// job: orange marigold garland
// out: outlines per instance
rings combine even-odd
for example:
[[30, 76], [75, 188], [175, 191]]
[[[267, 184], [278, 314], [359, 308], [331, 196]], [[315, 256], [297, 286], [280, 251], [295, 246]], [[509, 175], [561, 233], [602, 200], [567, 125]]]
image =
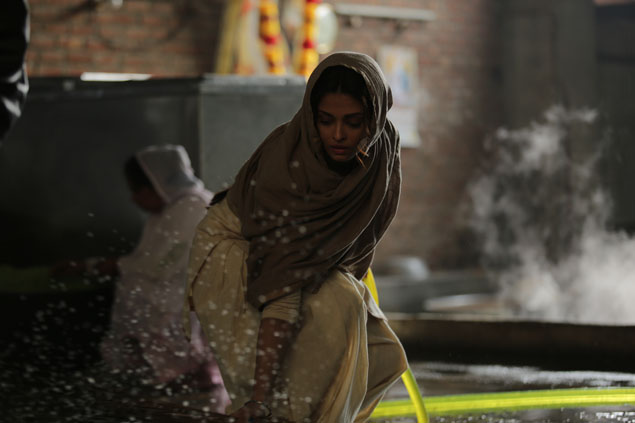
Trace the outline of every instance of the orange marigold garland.
[[261, 0], [259, 8], [260, 12], [260, 27], [259, 34], [264, 43], [264, 53], [269, 69], [269, 73], [276, 74], [285, 74], [284, 55], [281, 44], [282, 39], [278, 13], [278, 7], [276, 2], [271, 0]]
[[319, 56], [316, 50], [317, 42], [317, 21], [316, 17], [318, 5], [321, 3], [321, 0], [306, 0], [305, 4], [304, 19], [304, 39], [302, 45], [302, 49], [300, 53], [300, 58], [298, 72], [308, 78], [316, 66], [319, 60]]

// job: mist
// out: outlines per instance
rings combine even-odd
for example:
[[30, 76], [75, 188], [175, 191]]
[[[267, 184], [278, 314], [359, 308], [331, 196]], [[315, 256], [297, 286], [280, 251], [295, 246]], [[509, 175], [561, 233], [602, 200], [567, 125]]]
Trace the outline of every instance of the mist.
[[469, 188], [473, 212], [469, 223], [481, 242], [483, 265], [500, 286], [500, 299], [514, 316], [541, 320], [604, 324], [635, 324], [635, 308], [631, 304], [635, 294], [635, 241], [624, 233], [608, 230], [611, 214], [611, 198], [600, 177], [600, 164], [609, 140], [599, 139], [594, 144], [595, 151], [590, 157], [574, 160], [571, 151], [575, 141], [573, 128], [592, 128], [597, 114], [591, 110], [568, 111], [557, 105], [546, 111], [542, 120], [519, 130], [500, 129], [487, 143], [493, 160]]

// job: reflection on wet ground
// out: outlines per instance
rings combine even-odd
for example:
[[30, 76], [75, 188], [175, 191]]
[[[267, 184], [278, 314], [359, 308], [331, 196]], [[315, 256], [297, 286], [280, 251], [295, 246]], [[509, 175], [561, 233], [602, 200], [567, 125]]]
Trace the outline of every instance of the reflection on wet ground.
[[[415, 362], [410, 364], [416, 378], [423, 390], [424, 395], [447, 395], [467, 393], [517, 391], [540, 389], [572, 388], [581, 387], [635, 387], [635, 374], [614, 372], [582, 371], [561, 371], [545, 370], [535, 367], [462, 364], [431, 362]], [[396, 385], [390, 394], [400, 394]]]
[[[160, 423], [201, 422], [223, 422], [220, 417], [211, 413], [210, 392], [193, 392], [187, 381], [159, 387], [143, 385], [124, 375], [113, 375], [100, 368], [97, 362], [96, 347], [107, 319], [108, 300], [95, 301], [92, 294], [88, 299], [82, 297], [75, 300], [69, 297], [42, 300], [35, 304], [10, 298], [2, 303], [4, 310], [11, 309], [4, 319], [5, 332], [0, 340], [0, 422], [76, 422], [109, 423], [152, 421]], [[441, 359], [434, 361], [418, 358], [413, 352], [411, 366], [424, 397], [493, 392], [524, 391], [537, 389], [635, 387], [635, 373], [596, 371], [568, 371], [548, 370], [538, 367], [504, 365], [462, 364]], [[509, 423], [565, 423], [635, 422], [635, 404], [630, 406], [613, 406], [570, 409], [513, 411], [502, 413], [488, 413], [431, 416], [431, 423], [470, 422]], [[386, 400], [403, 399], [409, 396], [400, 380], [389, 390]], [[412, 417], [374, 420], [388, 422], [414, 422], [416, 418]], [[27, 308], [37, 312], [27, 313]]]
[[[535, 367], [463, 364], [435, 362], [416, 362], [410, 364], [424, 397], [474, 393], [542, 390], [589, 387], [597, 388], [622, 387], [635, 387], [635, 374], [614, 372], [582, 371], [559, 371], [545, 370]], [[430, 422], [480, 422], [503, 423], [544, 422], [590, 423], [601, 422], [635, 422], [635, 404], [628, 406], [614, 406], [573, 409], [537, 410], [527, 410], [502, 413], [493, 413], [446, 416], [431, 416]], [[399, 381], [389, 392], [386, 399], [407, 398], [407, 391]], [[394, 422], [415, 422], [414, 417], [402, 419], [384, 420]]]
[[[512, 413], [490, 414], [463, 416], [456, 416], [432, 418], [431, 423], [507, 423], [560, 423], [564, 422], [571, 423], [630, 422], [635, 421], [635, 412], [624, 410], [617, 411], [597, 409], [567, 409], [563, 410], [534, 410]], [[407, 423], [408, 420], [400, 420]], [[393, 420], [394, 423], [399, 420]]]
[[[107, 423], [145, 421], [178, 423], [198, 421], [223, 422], [222, 418], [210, 412], [209, 394], [189, 392], [186, 381], [181, 385], [153, 387], [132, 383], [120, 375], [112, 375], [97, 369], [68, 371], [56, 368], [53, 362], [48, 369], [37, 369], [28, 364], [24, 365], [3, 363], [2, 372], [3, 408], [7, 422], [83, 422]], [[584, 387], [635, 387], [635, 374], [586, 371], [546, 371], [539, 368], [430, 362], [414, 362], [411, 366], [424, 397], [473, 393]], [[557, 422], [577, 423], [614, 422], [635, 422], [635, 404], [630, 406], [612, 406], [574, 409], [530, 410], [508, 412], [446, 416], [431, 415], [431, 423], [452, 422], [488, 422], [492, 423]], [[385, 400], [408, 398], [407, 391], [399, 380], [389, 392]], [[416, 418], [412, 417], [372, 420], [388, 422], [414, 422]]]

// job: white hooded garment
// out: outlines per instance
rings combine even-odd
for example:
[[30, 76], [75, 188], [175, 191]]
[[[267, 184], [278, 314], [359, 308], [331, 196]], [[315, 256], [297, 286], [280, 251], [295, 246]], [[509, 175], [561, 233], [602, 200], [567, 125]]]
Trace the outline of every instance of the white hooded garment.
[[[149, 364], [154, 382], [160, 383], [169, 381], [182, 374], [194, 371], [210, 359], [210, 353], [200, 338], [196, 336], [201, 330], [194, 328], [191, 344], [185, 337], [182, 330], [180, 320], [189, 252], [196, 226], [205, 214], [212, 195], [194, 174], [187, 154], [182, 146], [166, 145], [149, 147], [137, 153], [136, 158], [157, 192], [166, 204], [160, 213], [150, 215], [147, 219], [138, 245], [130, 254], [119, 259], [120, 279], [117, 283], [109, 333], [103, 341], [101, 348], [104, 359], [111, 367], [121, 369], [134, 369], [141, 364]], [[128, 354], [123, 347], [126, 338], [137, 340], [143, 360]]]

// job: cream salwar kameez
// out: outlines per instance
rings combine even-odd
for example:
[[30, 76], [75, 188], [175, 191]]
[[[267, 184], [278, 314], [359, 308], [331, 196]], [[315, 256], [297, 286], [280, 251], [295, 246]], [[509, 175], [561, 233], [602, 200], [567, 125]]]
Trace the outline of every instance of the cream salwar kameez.
[[[403, 349], [365, 285], [350, 274], [334, 269], [316, 294], [303, 292], [297, 333], [291, 348], [283, 362], [272, 407], [274, 416], [282, 417], [294, 422], [348, 423], [365, 421], [385, 392], [407, 367]], [[209, 210], [207, 215], [198, 226], [191, 254], [188, 282], [189, 290], [187, 310], [194, 309], [216, 358], [232, 402], [228, 412], [236, 410], [250, 399], [255, 369], [257, 340], [261, 313], [245, 300], [246, 278], [246, 261], [249, 244], [242, 236], [238, 219], [224, 201]], [[185, 328], [189, 327], [190, 314], [185, 312]]]

